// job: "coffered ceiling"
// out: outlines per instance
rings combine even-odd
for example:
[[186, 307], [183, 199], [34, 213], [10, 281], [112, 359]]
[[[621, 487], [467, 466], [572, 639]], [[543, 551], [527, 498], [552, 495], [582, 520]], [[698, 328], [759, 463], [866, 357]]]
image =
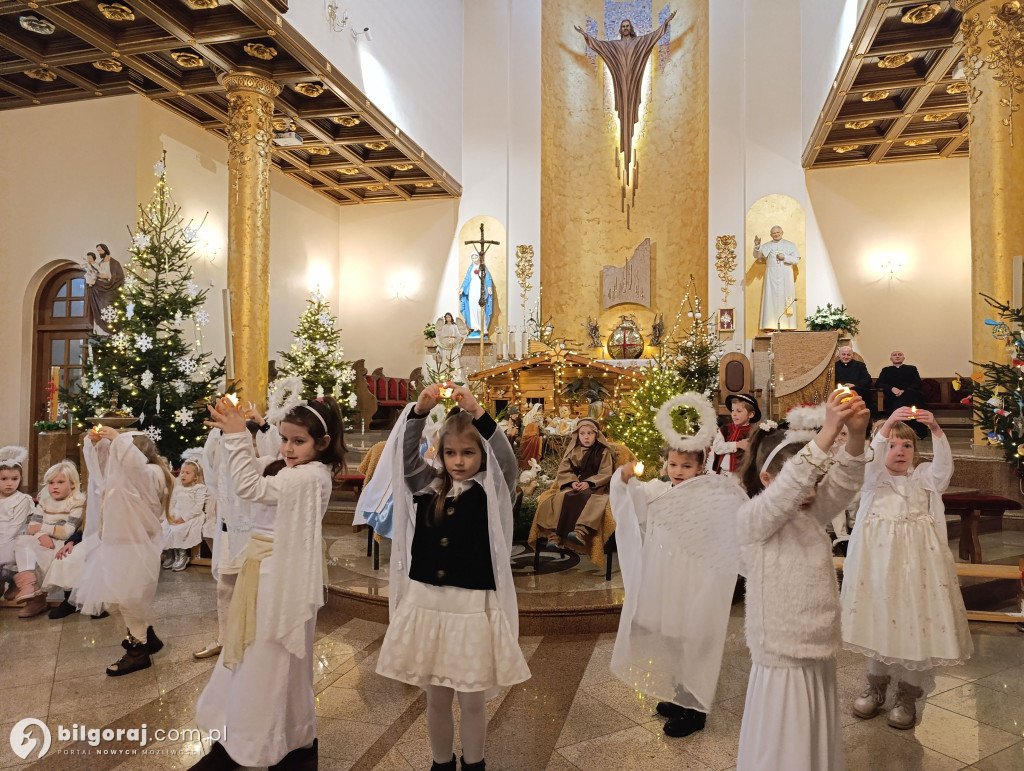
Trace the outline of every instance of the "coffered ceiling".
[[242, 68], [264, 73], [282, 87], [275, 101], [275, 130], [296, 133], [303, 143], [290, 147], [274, 146], [274, 166], [339, 204], [347, 204], [458, 197], [462, 186], [405, 134], [282, 18], [289, 0], [124, 0], [113, 2], [90, 0], [0, 0], [0, 111], [133, 93], [150, 99], [216, 135], [226, 138], [228, 101], [217, 75]]
[[923, 3], [919, 1], [895, 0], [889, 2], [869, 1], [859, 21], [855, 34], [803, 155], [805, 169], [952, 157], [966, 157], [969, 153], [969, 122], [967, 84], [962, 71], [962, 44], [957, 37], [962, 16], [951, 0]]

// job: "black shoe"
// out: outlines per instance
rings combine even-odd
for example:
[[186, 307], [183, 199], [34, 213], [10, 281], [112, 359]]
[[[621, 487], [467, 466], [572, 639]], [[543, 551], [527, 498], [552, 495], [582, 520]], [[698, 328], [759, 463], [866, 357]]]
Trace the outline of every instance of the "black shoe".
[[291, 751], [280, 761], [276, 764], [270, 766], [268, 771], [316, 771], [318, 768], [318, 739], [314, 739], [312, 746], [307, 748], [299, 748]]
[[464, 757], [460, 757], [461, 771], [485, 771], [485, 760], [483, 759], [476, 763], [470, 764], [465, 761]]
[[706, 722], [706, 714], [695, 710], [687, 710], [688, 714], [680, 718], [673, 718], [667, 721], [663, 729], [664, 733], [668, 736], [675, 738], [685, 737], [703, 729]]
[[453, 753], [451, 760], [444, 763], [439, 763], [433, 760], [430, 771], [456, 771], [457, 767], [456, 755]]
[[203, 771], [232, 771], [235, 769], [241, 768], [240, 764], [236, 763], [229, 755], [223, 745], [218, 742], [214, 742], [211, 747], [210, 751], [189, 769]]
[[71, 605], [65, 598], [61, 604], [49, 610], [48, 617], [51, 619], [60, 619], [78, 612], [78, 609], [73, 605]]
[[106, 675], [114, 677], [121, 676], [150, 667], [152, 663], [146, 643], [134, 643], [124, 640], [122, 644], [126, 651], [125, 655], [114, 664], [106, 668]]
[[148, 651], [150, 655], [157, 653], [164, 647], [164, 643], [158, 638], [154, 631], [152, 626], [148, 626], [147, 631], [147, 639]]
[[104, 609], [101, 613], [92, 615], [90, 617], [91, 619], [96, 620], [107, 618], [110, 614]]
[[657, 714], [667, 718], [680, 718], [686, 715], [688, 711], [686, 708], [671, 702], [663, 702], [658, 703], [656, 710]]

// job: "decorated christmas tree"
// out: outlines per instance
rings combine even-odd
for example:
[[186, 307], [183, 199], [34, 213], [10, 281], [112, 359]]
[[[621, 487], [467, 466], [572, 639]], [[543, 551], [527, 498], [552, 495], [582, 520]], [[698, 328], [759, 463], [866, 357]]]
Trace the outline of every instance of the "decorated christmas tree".
[[705, 317], [702, 299], [697, 292], [695, 281], [691, 274], [687, 293], [683, 301], [677, 323], [677, 329], [684, 309], [689, 323], [689, 329], [682, 333], [676, 344], [679, 374], [683, 382], [683, 390], [696, 392], [709, 396], [711, 391], [718, 386], [722, 346], [713, 322]]
[[307, 298], [307, 306], [300, 319], [298, 328], [293, 333], [294, 339], [288, 351], [279, 351], [282, 361], [277, 370], [281, 377], [301, 377], [304, 387], [303, 396], [308, 399], [329, 395], [334, 397], [346, 412], [356, 409], [356, 395], [354, 389], [355, 372], [352, 366], [343, 359], [343, 350], [340, 344], [341, 330], [336, 327], [337, 321], [319, 288]]
[[87, 417], [104, 415], [115, 401], [121, 410], [138, 418], [137, 426], [152, 437], [163, 455], [176, 460], [186, 448], [197, 446], [205, 435], [205, 405], [218, 394], [218, 382], [224, 375], [223, 361], [213, 361], [210, 353], [203, 350], [202, 329], [211, 319], [203, 307], [206, 293], [194, 280], [191, 261], [198, 228], [184, 221], [180, 207], [173, 202], [166, 178], [165, 161], [161, 160], [153, 167], [158, 180], [152, 201], [140, 211], [131, 246], [122, 290], [101, 313], [110, 330], [110, 335], [95, 335], [89, 339], [89, 351], [77, 391], [66, 396], [76, 429], [88, 429]]
[[606, 431], [609, 436], [627, 446], [645, 465], [644, 478], [655, 478], [661, 466], [660, 453], [664, 440], [655, 423], [655, 412], [668, 400], [686, 390], [683, 379], [674, 367], [667, 362], [659, 362], [658, 366], [647, 369], [643, 380], [634, 392], [628, 402], [624, 402], [607, 420]]
[[[986, 295], [982, 295], [997, 312], [1000, 319], [987, 319], [985, 324], [990, 327], [994, 337], [1007, 343], [1006, 360], [1001, 362], [975, 363], [983, 372], [981, 381], [974, 384], [973, 395], [961, 400], [972, 405], [975, 426], [985, 432], [991, 445], [1001, 447], [1006, 461], [1012, 465], [1017, 476], [1024, 476], [1024, 358], [1024, 338], [1020, 327], [1024, 322], [1024, 309], [1011, 307]], [[954, 390], [961, 390], [955, 381]]]

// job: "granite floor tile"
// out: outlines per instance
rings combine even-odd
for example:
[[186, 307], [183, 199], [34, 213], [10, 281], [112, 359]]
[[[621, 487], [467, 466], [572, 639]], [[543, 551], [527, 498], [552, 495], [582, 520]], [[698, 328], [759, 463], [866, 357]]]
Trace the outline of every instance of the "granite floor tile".
[[875, 771], [907, 771], [911, 769], [923, 771], [954, 771], [963, 767], [963, 762], [923, 746], [908, 732], [900, 732], [886, 726], [883, 719], [877, 718], [871, 721], [861, 721], [843, 730], [844, 751], [847, 767], [852, 771], [860, 769]]
[[62, 706], [61, 712], [73, 712], [103, 706], [125, 699], [144, 697], [155, 699], [158, 695], [156, 675], [151, 668], [122, 677], [110, 677], [104, 674], [94, 675], [54, 682], [51, 699]]
[[666, 721], [662, 719], [646, 722], [643, 727], [669, 743], [676, 743], [681, 749], [712, 769], [724, 769], [735, 765], [737, 756], [741, 721], [739, 717], [726, 710], [713, 710], [709, 715], [704, 729], [687, 737], [678, 738], [666, 737], [663, 730]]
[[[1013, 666], [994, 674], [979, 678], [976, 682], [983, 686], [1004, 693], [1013, 695], [1019, 698], [1024, 698], [1024, 666]], [[1020, 642], [1024, 646], [1024, 639]]]
[[353, 763], [363, 756], [379, 737], [387, 730], [387, 726], [363, 721], [318, 716], [317, 731], [321, 755]]
[[556, 743], [556, 748], [573, 744], [635, 726], [635, 721], [585, 693], [577, 693], [566, 717], [560, 734]]
[[934, 705], [919, 703], [918, 723], [912, 731], [915, 740], [923, 746], [958, 760], [965, 764], [970, 764], [1013, 745], [1020, 740], [1020, 736], [1012, 734]]
[[559, 749], [559, 753], [572, 764], [582, 769], [615, 769], [619, 771], [673, 771], [679, 769], [705, 771], [710, 768], [686, 751], [684, 746], [673, 739], [655, 734], [639, 725], [635, 727]]
[[545, 771], [578, 771], [578, 767], [571, 763], [566, 759], [559, 752], [555, 752], [551, 757], [550, 761], [545, 768]]
[[1019, 737], [1024, 733], [1024, 699], [1017, 695], [992, 689], [979, 683], [969, 683], [930, 697], [928, 702], [988, 725], [1004, 730]]
[[15, 723], [25, 718], [31, 717], [44, 720], [49, 710], [50, 696], [50, 687], [46, 684], [0, 688], [0, 723]]
[[316, 698], [316, 715], [328, 718], [337, 718], [389, 726], [395, 721], [418, 696], [419, 691], [408, 691], [402, 698], [383, 692], [344, 687], [339, 685], [332, 685]]
[[1020, 771], [1024, 766], [1024, 742], [1019, 742], [1006, 749], [983, 758], [976, 762], [974, 767], [983, 771]]
[[41, 655], [39, 656], [28, 656], [16, 663], [12, 662], [0, 665], [0, 687], [7, 688], [29, 685], [35, 685], [41, 688], [49, 685], [53, 681], [56, 668], [57, 655]]

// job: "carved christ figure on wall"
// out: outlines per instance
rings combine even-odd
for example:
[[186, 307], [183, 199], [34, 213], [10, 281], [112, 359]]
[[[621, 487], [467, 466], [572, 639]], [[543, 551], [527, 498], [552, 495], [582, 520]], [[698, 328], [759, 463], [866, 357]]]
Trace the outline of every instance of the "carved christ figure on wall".
[[650, 55], [660, 38], [664, 36], [671, 21], [676, 14], [675, 10], [655, 31], [638, 37], [630, 19], [623, 19], [619, 27], [620, 40], [601, 41], [589, 35], [579, 26], [574, 27], [585, 39], [588, 46], [602, 58], [611, 74], [615, 104], [620, 126], [620, 147], [624, 156], [625, 178], [628, 186], [631, 166], [633, 132], [639, 117], [643, 76]]

